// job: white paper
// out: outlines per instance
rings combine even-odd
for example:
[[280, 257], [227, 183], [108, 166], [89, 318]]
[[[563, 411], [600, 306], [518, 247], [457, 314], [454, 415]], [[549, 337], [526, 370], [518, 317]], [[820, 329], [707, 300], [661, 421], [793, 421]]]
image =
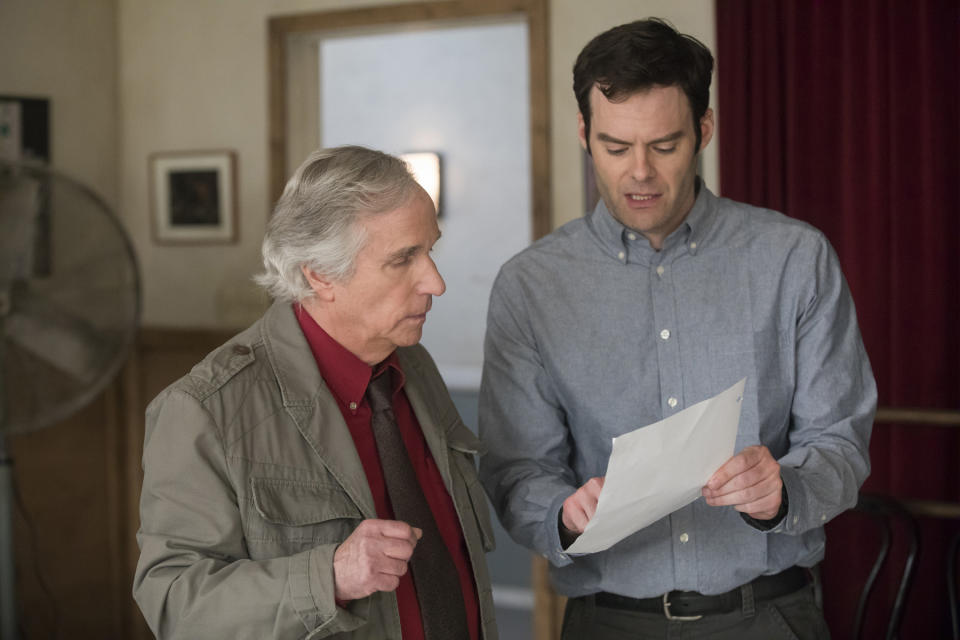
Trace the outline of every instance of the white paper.
[[733, 455], [738, 428], [745, 378], [728, 389], [665, 419], [613, 439], [612, 451], [596, 511], [583, 532], [566, 551], [575, 554], [591, 553], [604, 550], [626, 537], [697, 499], [708, 480]]

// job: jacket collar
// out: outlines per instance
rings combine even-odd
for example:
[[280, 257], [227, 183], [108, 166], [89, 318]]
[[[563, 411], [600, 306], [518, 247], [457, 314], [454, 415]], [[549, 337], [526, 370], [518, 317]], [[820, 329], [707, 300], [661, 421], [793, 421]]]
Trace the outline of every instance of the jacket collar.
[[280, 390], [283, 405], [304, 438], [361, 511], [365, 518], [376, 518], [374, 502], [358, 455], [351, 436], [333, 394], [323, 379], [291, 305], [287, 302], [276, 302], [265, 313], [261, 326], [261, 335], [269, 363]]
[[[375, 506], [364, 471], [352, 438], [333, 393], [322, 377], [307, 340], [302, 331], [292, 306], [286, 302], [276, 302], [266, 311], [261, 324], [261, 335], [270, 366], [280, 389], [283, 405], [305, 439], [362, 512], [365, 518], [376, 518]], [[453, 485], [447, 450], [446, 435], [437, 420], [428, 391], [420, 381], [426, 379], [422, 360], [415, 356], [415, 349], [398, 348], [390, 359], [398, 364], [405, 377], [404, 389], [430, 450], [448, 489]]]

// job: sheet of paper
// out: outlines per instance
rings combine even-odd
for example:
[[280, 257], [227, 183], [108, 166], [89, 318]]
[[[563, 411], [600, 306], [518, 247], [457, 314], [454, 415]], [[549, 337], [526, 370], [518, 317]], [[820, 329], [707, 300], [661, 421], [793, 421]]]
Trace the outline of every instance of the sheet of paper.
[[717, 469], [733, 455], [745, 383], [745, 378], [728, 389], [663, 420], [615, 438], [596, 512], [582, 533], [566, 552], [579, 554], [603, 551], [626, 537], [700, 497], [702, 488]]

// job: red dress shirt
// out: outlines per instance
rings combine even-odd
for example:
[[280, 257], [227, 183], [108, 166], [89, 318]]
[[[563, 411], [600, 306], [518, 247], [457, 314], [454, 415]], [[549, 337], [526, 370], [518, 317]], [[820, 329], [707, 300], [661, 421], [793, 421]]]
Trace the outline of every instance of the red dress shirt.
[[[333, 394], [351, 434], [369, 484], [378, 518], [394, 519], [371, 426], [371, 411], [365, 399], [366, 388], [375, 371], [328, 335], [299, 304], [294, 304], [295, 313], [317, 363], [321, 375]], [[479, 603], [470, 560], [455, 508], [403, 389], [405, 379], [395, 352], [376, 368], [376, 374], [384, 367], [393, 367], [393, 407], [399, 429], [421, 487], [458, 572], [465, 605], [471, 640], [479, 640]], [[402, 635], [405, 640], [423, 640], [423, 628], [415, 587], [409, 570], [401, 579], [396, 591]]]

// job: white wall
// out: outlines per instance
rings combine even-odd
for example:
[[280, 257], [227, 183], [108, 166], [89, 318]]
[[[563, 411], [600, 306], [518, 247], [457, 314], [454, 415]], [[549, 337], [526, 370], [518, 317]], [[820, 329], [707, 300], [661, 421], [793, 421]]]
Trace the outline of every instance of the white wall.
[[[92, 186], [116, 207], [131, 234], [143, 271], [145, 324], [157, 326], [240, 327], [258, 314], [265, 302], [248, 281], [259, 268], [259, 245], [271, 206], [268, 188], [267, 20], [269, 16], [341, 8], [399, 3], [404, 0], [245, 0], [241, 3], [213, 0], [0, 0], [0, 92], [50, 96], [53, 101], [53, 153], [55, 165]], [[645, 16], [660, 15], [715, 47], [713, 0], [606, 0], [595, 2], [552, 0], [550, 4], [550, 59], [552, 195], [556, 225], [581, 215], [582, 168], [576, 136], [576, 107], [571, 88], [571, 69], [577, 53], [592, 36], [614, 25]], [[162, 247], [151, 241], [148, 211], [147, 157], [157, 150], [232, 148], [238, 152], [239, 243], [201, 247]], [[716, 186], [716, 139], [706, 151], [704, 167], [708, 185]]]
[[531, 192], [527, 46], [526, 23], [512, 22], [330, 38], [320, 42], [321, 141], [323, 145], [362, 144], [394, 153], [409, 151], [438, 151], [442, 157], [443, 184], [441, 220], [442, 238], [434, 248], [434, 258], [447, 284], [447, 292], [435, 301], [424, 331], [423, 344], [431, 351], [450, 387], [479, 388], [488, 295], [500, 265], [530, 243]]
[[86, 0], [81, 3], [74, 0], [0, 0], [0, 94], [50, 99], [51, 158], [54, 167], [91, 188], [113, 206], [117, 206], [117, 94], [116, 71], [117, 51], [115, 2], [111, 0]]

